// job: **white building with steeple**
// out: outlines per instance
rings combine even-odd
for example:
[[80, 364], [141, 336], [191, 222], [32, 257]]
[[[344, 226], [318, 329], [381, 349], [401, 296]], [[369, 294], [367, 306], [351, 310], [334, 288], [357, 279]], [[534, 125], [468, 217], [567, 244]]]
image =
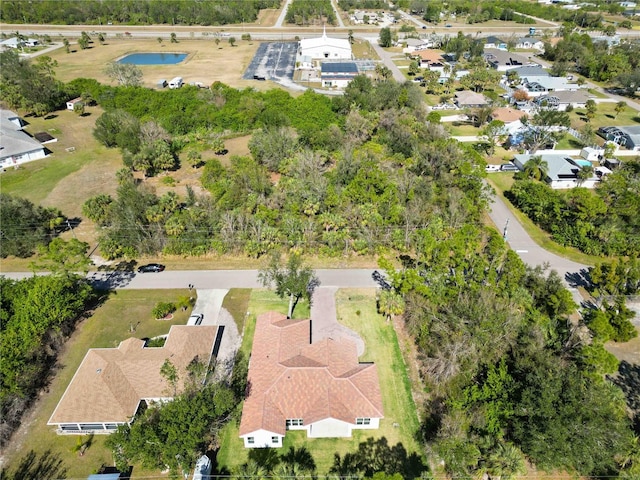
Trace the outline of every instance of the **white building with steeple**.
[[350, 41], [346, 39], [333, 38], [327, 37], [325, 27], [322, 37], [305, 39], [299, 41], [296, 63], [296, 69], [307, 69], [316, 67], [316, 61], [343, 60], [352, 60], [353, 56]]

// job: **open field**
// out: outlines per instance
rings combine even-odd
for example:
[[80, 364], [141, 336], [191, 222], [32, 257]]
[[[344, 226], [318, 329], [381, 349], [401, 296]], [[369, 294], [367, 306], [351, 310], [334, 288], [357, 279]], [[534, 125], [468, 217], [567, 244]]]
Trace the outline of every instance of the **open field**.
[[235, 48], [228, 43], [228, 37], [221, 37], [218, 46], [212, 37], [185, 39], [180, 39], [178, 43], [171, 44], [168, 33], [161, 43], [154, 39], [137, 39], [117, 38], [108, 36], [104, 45], [94, 42], [93, 47], [83, 51], [76, 45], [72, 43], [72, 53], [67, 54], [62, 47], [49, 55], [60, 64], [56, 70], [57, 78], [65, 82], [81, 77], [94, 78], [102, 83], [110, 84], [111, 80], [104, 74], [104, 66], [127, 54], [143, 52], [188, 53], [188, 57], [181, 63], [174, 65], [142, 65], [144, 86], [155, 87], [158, 80], [181, 76], [186, 83], [197, 81], [210, 86], [215, 80], [237, 87], [273, 88], [273, 83], [242, 80], [242, 75], [257, 49], [259, 42], [245, 41], [241, 40], [239, 31], [235, 37], [237, 41]]
[[[309, 450], [313, 457], [319, 474], [326, 474], [332, 465], [335, 453], [343, 454], [357, 450], [358, 444], [370, 437], [377, 439], [385, 437], [389, 445], [401, 443], [409, 454], [420, 451], [415, 436], [419, 427], [415, 406], [412, 399], [409, 382], [393, 325], [376, 312], [375, 290], [371, 289], [341, 289], [336, 295], [338, 318], [340, 322], [359, 333], [364, 340], [366, 350], [360, 361], [372, 361], [376, 363], [379, 373], [385, 415], [379, 430], [356, 431], [351, 439], [308, 439], [304, 431], [287, 432], [280, 454], [286, 452], [291, 445], [297, 448], [304, 446]], [[247, 461], [248, 451], [242, 448], [242, 442], [238, 437], [238, 424], [229, 424], [225, 429], [221, 439], [222, 448], [218, 457], [219, 466], [233, 472]], [[250, 304], [251, 316], [246, 325], [242, 348], [247, 354], [250, 350], [256, 315], [269, 309], [264, 303], [260, 291], [254, 291]]]
[[[616, 103], [612, 102], [597, 103], [597, 110], [594, 118], [589, 122], [595, 131], [600, 127], [605, 126], [616, 126], [614, 125], [624, 126], [637, 125], [640, 121], [640, 117], [635, 109], [627, 106], [620, 114], [616, 116], [615, 109]], [[579, 131], [587, 122], [586, 113], [586, 109], [577, 109], [570, 113], [571, 126]]]
[[[121, 341], [132, 336], [139, 338], [149, 338], [168, 333], [171, 325], [185, 324], [190, 312], [177, 311], [171, 321], [160, 321], [152, 318], [151, 310], [158, 301], [177, 300], [178, 296], [188, 295], [188, 289], [159, 291], [143, 290], [132, 290], [112, 292], [103, 304], [97, 308], [91, 317], [81, 322], [65, 346], [59, 357], [57, 371], [49, 386], [31, 412], [27, 414], [23, 420], [23, 425], [14, 436], [11, 443], [3, 454], [6, 465], [11, 469], [15, 468], [22, 457], [31, 449], [40, 455], [49, 450], [62, 460], [67, 470], [67, 478], [86, 478], [89, 474], [95, 472], [103, 464], [111, 465], [113, 461], [110, 451], [104, 447], [105, 436], [98, 435], [94, 437], [92, 445], [82, 457], [72, 451], [78, 437], [74, 435], [66, 436], [57, 436], [54, 429], [46, 425], [47, 422], [89, 348], [102, 347], [117, 347]], [[142, 476], [146, 473], [135, 469], [134, 474]], [[132, 325], [135, 329], [135, 333], [131, 333]]]

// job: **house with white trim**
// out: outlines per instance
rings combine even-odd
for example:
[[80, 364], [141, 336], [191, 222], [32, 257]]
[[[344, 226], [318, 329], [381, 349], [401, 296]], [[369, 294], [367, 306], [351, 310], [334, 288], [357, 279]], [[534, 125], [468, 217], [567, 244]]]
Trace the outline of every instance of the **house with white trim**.
[[268, 312], [257, 318], [248, 375], [249, 394], [244, 404], [239, 432], [246, 448], [281, 447], [287, 430], [305, 430], [308, 438], [326, 438], [351, 437], [353, 429], [377, 429], [383, 416], [382, 400], [376, 364], [359, 362], [356, 343], [347, 337], [327, 338], [311, 343], [311, 320], [293, 320], [278, 312]]
[[[569, 156], [560, 154], [541, 154], [539, 155], [547, 165], [547, 172], [545, 180], [552, 189], [567, 189], [579, 187], [590, 188], [594, 188], [601, 180], [603, 176], [611, 171], [601, 167], [595, 167], [591, 177], [581, 182], [578, 178], [578, 172], [587, 165], [591, 165], [591, 162], [581, 159], [574, 159]], [[535, 155], [525, 154], [519, 154], [514, 156], [513, 162], [522, 172], [526, 163]]]
[[179, 378], [176, 391], [183, 390], [188, 365], [195, 360], [207, 365], [211, 362], [219, 331], [217, 326], [199, 326], [173, 325], [170, 330], [163, 347], [146, 347], [146, 342], [136, 338], [130, 338], [121, 342], [117, 348], [93, 348], [88, 351], [50, 418], [47, 424], [57, 427], [57, 434], [108, 434], [113, 432], [121, 425], [130, 424], [139, 410], [158, 402], [170, 401], [173, 397], [173, 389], [159, 371], [168, 358], [175, 367]]
[[24, 123], [16, 113], [9, 110], [0, 109], [0, 168], [16, 167], [21, 164], [32, 161], [44, 158], [48, 155], [42, 144], [23, 131]]

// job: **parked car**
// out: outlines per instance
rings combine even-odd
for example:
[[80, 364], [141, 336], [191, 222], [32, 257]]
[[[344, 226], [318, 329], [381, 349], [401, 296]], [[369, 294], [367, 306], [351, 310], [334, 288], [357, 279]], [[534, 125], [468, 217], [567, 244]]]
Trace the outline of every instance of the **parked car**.
[[152, 263], [151, 264], [143, 265], [138, 268], [138, 272], [141, 273], [152, 273], [161, 272], [165, 270], [165, 266], [160, 264]]
[[519, 168], [515, 165], [512, 163], [505, 163], [500, 166], [500, 171], [507, 172], [515, 172], [519, 171]]
[[189, 318], [187, 324], [185, 325], [192, 326], [199, 325], [202, 323], [204, 316], [203, 314], [192, 314]]

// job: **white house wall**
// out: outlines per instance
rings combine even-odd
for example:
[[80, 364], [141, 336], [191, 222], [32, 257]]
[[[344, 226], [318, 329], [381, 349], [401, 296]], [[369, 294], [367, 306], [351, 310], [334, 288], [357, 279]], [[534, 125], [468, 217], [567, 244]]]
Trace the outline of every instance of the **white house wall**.
[[15, 155], [7, 157], [0, 159], [0, 165], [4, 168], [20, 165], [24, 163], [41, 159], [46, 157], [46, 154], [44, 148], [40, 148], [29, 152], [25, 152], [19, 155]]
[[309, 425], [307, 430], [309, 438], [328, 438], [351, 437], [351, 432], [353, 425], [346, 422], [330, 418], [328, 418]]
[[[242, 437], [244, 442], [244, 448], [277, 448], [282, 447], [282, 442], [284, 437], [276, 433], [264, 430], [258, 430], [246, 435]], [[273, 437], [277, 437], [278, 439], [277, 443], [273, 442]], [[248, 442], [253, 437], [253, 443]]]

